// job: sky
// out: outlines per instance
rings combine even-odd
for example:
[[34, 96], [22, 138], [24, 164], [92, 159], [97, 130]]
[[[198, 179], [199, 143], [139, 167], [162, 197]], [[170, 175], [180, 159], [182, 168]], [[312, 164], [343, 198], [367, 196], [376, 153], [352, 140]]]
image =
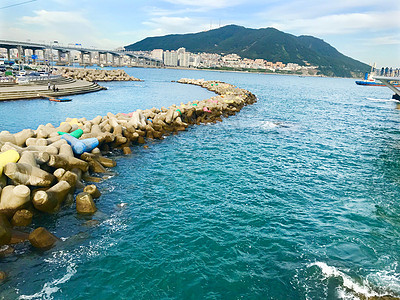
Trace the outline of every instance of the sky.
[[84, 47], [95, 47], [110, 49], [125, 46], [151, 36], [191, 33], [213, 29], [226, 25], [234, 24], [252, 28], [260, 28], [273, 27], [284, 32], [296, 35], [311, 35], [322, 39], [344, 54], [368, 64], [376, 63], [378, 67], [387, 66], [400, 67], [400, 0], [335, 0], [331, 1], [313, 0], [163, 0], [130, 1], [118, 0], [109, 1], [101, 0], [92, 1], [83, 0], [0, 0], [0, 39], [49, 43], [55, 40], [64, 45], [79, 43]]

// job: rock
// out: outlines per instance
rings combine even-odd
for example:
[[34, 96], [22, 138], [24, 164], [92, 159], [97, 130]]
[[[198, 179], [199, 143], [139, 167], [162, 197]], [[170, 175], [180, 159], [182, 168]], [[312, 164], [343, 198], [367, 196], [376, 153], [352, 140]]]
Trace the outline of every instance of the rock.
[[15, 211], [24, 207], [30, 202], [30, 190], [27, 186], [23, 185], [14, 186], [12, 185], [7, 185], [3, 190], [1, 194], [0, 201], [0, 212], [10, 214], [14, 214]]
[[21, 163], [8, 163], [4, 168], [4, 174], [15, 182], [19, 184], [45, 187], [50, 186], [54, 182], [55, 178], [53, 175], [39, 168], [31, 166], [32, 165]]
[[14, 226], [24, 227], [28, 226], [32, 223], [33, 213], [30, 211], [26, 209], [22, 209], [24, 210], [18, 210], [13, 216], [11, 221], [11, 225]]
[[122, 149], [124, 154], [127, 155], [132, 154], [132, 152], [130, 148], [131, 147], [123, 147]]
[[98, 220], [87, 220], [89, 221], [85, 221], [82, 225], [88, 227], [94, 227], [99, 225], [100, 223], [100, 221]]
[[83, 193], [78, 194], [76, 198], [76, 209], [79, 214], [83, 214], [87, 215], [90, 214], [94, 214], [97, 210], [97, 209], [94, 202], [92, 197], [90, 194], [86, 192], [81, 192]]
[[11, 237], [10, 244], [17, 244], [22, 243], [29, 240], [29, 234], [27, 233], [16, 230], [12, 230], [11, 233]]
[[49, 189], [45, 191], [37, 191], [34, 193], [32, 201], [35, 208], [41, 211], [49, 213], [53, 213], [59, 210], [61, 205], [65, 199], [71, 188], [71, 185], [66, 181], [62, 180], [55, 185]]
[[2, 257], [10, 255], [14, 253], [15, 249], [9, 245], [4, 245], [0, 247], [0, 257]]
[[100, 197], [101, 195], [101, 193], [96, 186], [97, 185], [91, 184], [93, 185], [89, 185], [84, 188], [84, 192], [85, 192], [91, 195], [93, 199], [96, 199]]
[[40, 249], [45, 250], [49, 249], [54, 246], [54, 245], [58, 240], [58, 238], [52, 234], [43, 227], [39, 227], [33, 231], [29, 234], [29, 241], [32, 245], [34, 247]]
[[11, 239], [11, 226], [8, 220], [5, 215], [1, 214], [0, 215], [0, 247], [9, 243]]
[[4, 271], [0, 271], [0, 281], [4, 281], [7, 277], [6, 273]]

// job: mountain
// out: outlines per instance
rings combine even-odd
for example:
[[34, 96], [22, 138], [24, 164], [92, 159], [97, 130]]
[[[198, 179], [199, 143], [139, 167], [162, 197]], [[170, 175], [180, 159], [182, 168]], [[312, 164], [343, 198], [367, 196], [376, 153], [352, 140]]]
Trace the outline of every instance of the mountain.
[[327, 76], [352, 77], [359, 76], [370, 69], [368, 65], [356, 60], [342, 54], [329, 44], [320, 39], [310, 36], [295, 36], [278, 30], [273, 28], [251, 29], [235, 25], [229, 25], [220, 28], [203, 32], [188, 34], [178, 34], [155, 37], [149, 37], [131, 45], [125, 46], [125, 50], [136, 51], [150, 51], [154, 49], [175, 50], [181, 47], [185, 47], [187, 51], [195, 53], [203, 52], [223, 54], [235, 53], [244, 58], [248, 58], [255, 59], [260, 58], [274, 62], [280, 61], [284, 63], [296, 63], [300, 65], [310, 64], [315, 66], [319, 66], [320, 73]]

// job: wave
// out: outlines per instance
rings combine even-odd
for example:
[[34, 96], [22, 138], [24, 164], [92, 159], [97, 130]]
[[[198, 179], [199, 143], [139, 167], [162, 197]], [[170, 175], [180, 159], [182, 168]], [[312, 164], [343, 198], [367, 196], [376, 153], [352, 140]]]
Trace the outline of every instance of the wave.
[[333, 266], [330, 266], [323, 262], [314, 262], [316, 263], [309, 264], [308, 267], [318, 266], [323, 274], [323, 280], [326, 280], [330, 278], [339, 278], [341, 283], [339, 287], [337, 287], [337, 291], [339, 299], [367, 299], [371, 298], [378, 299], [382, 297], [385, 299], [399, 299], [397, 294], [400, 288], [400, 278], [395, 274], [389, 272], [381, 271], [374, 274], [370, 274], [366, 279], [356, 280]]
[[52, 295], [61, 289], [57, 286], [64, 283], [65, 283], [70, 280], [71, 277], [77, 272], [75, 263], [70, 265], [71, 266], [67, 266], [67, 270], [66, 274], [62, 277], [51, 282], [49, 282], [45, 283], [41, 291], [38, 292], [32, 295], [22, 295], [18, 298], [20, 299], [52, 299]]
[[[98, 241], [90, 241], [89, 245], [85, 246], [80, 246], [71, 251], [67, 250], [56, 250], [52, 252], [51, 256], [44, 259], [45, 262], [53, 266], [53, 271], [62, 268], [66, 268], [66, 273], [61, 278], [45, 283], [40, 291], [31, 295], [20, 295], [18, 299], [55, 299], [54, 294], [61, 290], [61, 285], [66, 283], [77, 273], [77, 264], [81, 263], [84, 260], [91, 259], [109, 251], [110, 248], [115, 246], [115, 243], [112, 238], [113, 234], [107, 234]], [[122, 230], [126, 230], [127, 226], [121, 217], [121, 213], [117, 211], [109, 218], [100, 223], [108, 233], [114, 233]], [[77, 239], [87, 238], [79, 234], [62, 239], [66, 247], [69, 243], [73, 244]]]

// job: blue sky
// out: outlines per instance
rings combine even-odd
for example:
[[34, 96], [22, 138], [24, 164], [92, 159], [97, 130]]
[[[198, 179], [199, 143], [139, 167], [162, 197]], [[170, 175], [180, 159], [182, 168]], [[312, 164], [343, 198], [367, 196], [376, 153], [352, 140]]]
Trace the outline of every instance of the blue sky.
[[[311, 35], [321, 38], [346, 55], [367, 63], [376, 62], [378, 66], [389, 66], [400, 67], [400, 0], [377, 1], [373, 0], [336, 0], [332, 1], [310, 0], [288, 0], [284, 1], [270, 0], [199, 0], [195, 1], [187, 0], [110, 1], [68, 0], [8, 0], [2, 0], [0, 6], [0, 39], [29, 40], [39, 42], [57, 40], [62, 44], [79, 43], [88, 47], [114, 48], [130, 44], [146, 37], [177, 33], [186, 33], [197, 32], [230, 24], [235, 24], [253, 28], [274, 27], [285, 32], [297, 35]], [[27, 3], [6, 8], [5, 7], [23, 2]]]

